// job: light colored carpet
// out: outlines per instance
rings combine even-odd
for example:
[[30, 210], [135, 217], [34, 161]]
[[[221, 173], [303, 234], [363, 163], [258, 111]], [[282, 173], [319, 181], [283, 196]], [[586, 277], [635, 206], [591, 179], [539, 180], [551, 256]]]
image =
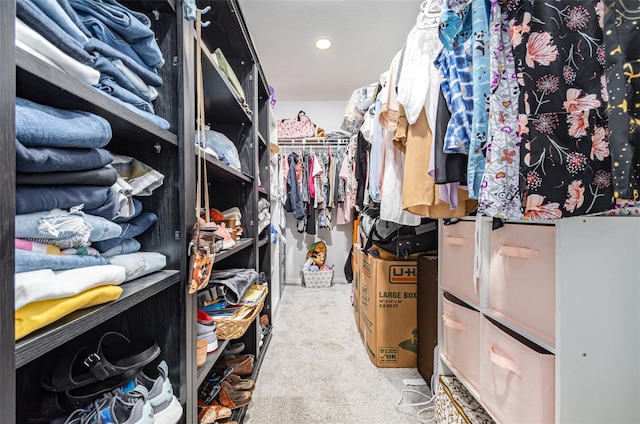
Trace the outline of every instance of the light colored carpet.
[[[377, 368], [370, 361], [357, 331], [349, 299], [350, 286], [346, 284], [337, 284], [332, 287], [312, 289], [298, 286], [287, 286], [279, 303], [271, 343], [261, 368], [255, 391], [244, 422], [248, 424], [305, 424], [314, 423], [377, 424], [420, 423], [415, 414], [419, 408], [414, 407], [396, 408], [396, 403], [404, 386], [402, 378], [421, 378], [416, 369], [390, 368]], [[404, 403], [424, 401], [420, 396], [409, 394]], [[422, 419], [431, 417], [430, 413], [421, 415]], [[423, 392], [429, 389], [425, 386], [417, 388]]]

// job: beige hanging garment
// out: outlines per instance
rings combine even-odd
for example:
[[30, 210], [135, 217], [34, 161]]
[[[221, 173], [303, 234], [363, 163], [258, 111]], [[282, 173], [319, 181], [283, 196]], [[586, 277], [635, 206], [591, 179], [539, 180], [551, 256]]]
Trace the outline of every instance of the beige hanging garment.
[[[404, 178], [405, 183], [403, 187], [402, 204], [404, 209], [415, 214], [433, 219], [444, 218], [462, 217], [475, 208], [475, 201], [470, 201], [466, 190], [458, 188], [458, 207], [452, 211], [449, 203], [440, 200], [438, 195], [439, 191], [434, 178], [430, 176], [428, 166], [432, 149], [432, 133], [427, 120], [426, 114], [423, 108], [415, 124], [408, 126], [405, 143], [406, 147]], [[401, 107], [400, 112], [404, 116], [404, 111]], [[396, 134], [402, 136], [402, 131]], [[401, 143], [401, 137], [397, 143]]]

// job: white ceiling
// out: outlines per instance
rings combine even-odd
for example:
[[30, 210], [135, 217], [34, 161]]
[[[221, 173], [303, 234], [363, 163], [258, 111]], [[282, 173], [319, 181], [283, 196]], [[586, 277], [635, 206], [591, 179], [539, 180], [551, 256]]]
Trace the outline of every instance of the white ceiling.
[[[377, 81], [381, 73], [387, 70], [395, 53], [402, 48], [409, 32], [415, 23], [421, 0], [341, 0], [238, 0], [253, 40], [268, 83], [274, 88], [277, 101], [325, 101], [348, 100], [355, 89]], [[315, 50], [314, 41], [321, 37], [329, 37], [333, 42], [333, 47], [325, 51]]]

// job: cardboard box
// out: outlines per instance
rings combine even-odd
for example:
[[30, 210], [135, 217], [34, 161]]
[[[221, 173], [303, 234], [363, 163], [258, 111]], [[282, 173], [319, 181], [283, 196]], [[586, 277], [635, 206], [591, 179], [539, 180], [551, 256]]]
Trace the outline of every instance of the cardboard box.
[[417, 367], [417, 261], [387, 261], [367, 255], [363, 255], [361, 263], [360, 290], [360, 324], [362, 331], [365, 348], [372, 362], [379, 367]]
[[354, 313], [354, 317], [357, 329], [362, 339], [362, 332], [360, 322], [360, 290], [361, 282], [360, 284], [361, 277], [360, 273], [363, 253], [360, 249], [360, 244], [354, 244], [353, 248], [352, 257], [353, 279], [354, 303], [353, 301]]

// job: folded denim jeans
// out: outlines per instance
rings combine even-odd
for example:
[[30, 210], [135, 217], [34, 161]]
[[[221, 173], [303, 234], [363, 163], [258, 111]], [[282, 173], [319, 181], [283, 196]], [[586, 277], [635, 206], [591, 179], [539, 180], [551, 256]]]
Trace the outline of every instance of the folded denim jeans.
[[94, 148], [103, 147], [108, 144], [112, 136], [111, 126], [107, 120], [97, 115], [88, 112], [65, 110], [43, 105], [21, 98], [17, 97], [15, 101], [15, 135], [22, 145], [28, 147], [71, 147]]
[[118, 255], [134, 253], [138, 252], [141, 248], [140, 243], [135, 239], [132, 238], [128, 239], [124, 239], [118, 244], [107, 251], [101, 252], [101, 256], [105, 258], [109, 258]]
[[124, 76], [133, 84], [142, 95], [142, 98], [150, 102], [156, 100], [159, 94], [157, 90], [153, 87], [149, 85], [138, 75], [132, 70], [128, 67], [119, 59], [111, 59], [112, 62], [117, 69], [121, 71]]
[[70, 0], [70, 3], [80, 17], [84, 19], [91, 16], [99, 20], [125, 41], [136, 51], [139, 56], [149, 67], [157, 69], [164, 65], [164, 60], [159, 47], [155, 39], [155, 34], [150, 28], [151, 22], [147, 16], [138, 12], [132, 11], [121, 5], [116, 0], [104, 0], [100, 1], [86, 0]]
[[145, 112], [155, 114], [152, 104], [141, 97], [126, 89], [121, 86], [110, 77], [104, 77], [96, 87], [102, 91], [124, 102], [128, 103]]
[[58, 0], [29, 0], [53, 21], [66, 33], [72, 37], [83, 46], [87, 43], [89, 37], [80, 28]]
[[109, 97], [129, 110], [157, 126], [165, 130], [169, 130], [170, 126], [169, 122], [165, 119], [159, 116], [143, 111], [132, 105], [128, 103], [124, 102], [116, 97], [112, 97], [100, 90], [98, 91]]
[[15, 237], [41, 243], [53, 244], [62, 248], [85, 247], [92, 243], [107, 240], [120, 236], [122, 229], [120, 225], [102, 217], [86, 214], [79, 210], [66, 211], [58, 209], [47, 211], [37, 212], [26, 214], [19, 214], [15, 216]]
[[127, 276], [125, 267], [113, 264], [109, 265], [88, 266], [60, 271], [55, 271], [51, 269], [44, 269], [15, 273], [15, 310], [19, 309], [28, 304], [33, 302], [52, 299], [58, 299], [76, 295], [92, 288], [104, 285], [119, 285], [124, 282]]
[[259, 278], [258, 274], [255, 270], [247, 269], [231, 269], [227, 270], [213, 271], [210, 278], [209, 285], [221, 285], [225, 286], [224, 295], [226, 301], [231, 304], [238, 304], [250, 286], [256, 284]]
[[160, 87], [163, 82], [162, 78], [157, 74], [156, 70], [140, 64], [127, 55], [96, 38], [92, 37], [85, 46], [85, 49], [92, 54], [99, 53], [103, 56], [112, 60], [115, 59], [119, 60], [143, 80], [147, 84], [154, 87]]
[[115, 183], [118, 177], [116, 170], [112, 167], [106, 166], [101, 168], [81, 171], [71, 171], [31, 173], [16, 172], [16, 184], [25, 185], [80, 185], [111, 186]]
[[112, 155], [104, 149], [39, 147], [34, 147], [28, 148], [24, 146], [16, 139], [16, 170], [22, 172], [33, 172], [31, 173], [44, 172], [77, 171], [101, 168], [111, 163], [113, 159]]
[[103, 56], [97, 52], [93, 52], [94, 57], [93, 68], [100, 72], [100, 80], [107, 78], [111, 78], [124, 88], [137, 95], [138, 96], [142, 96], [139, 91], [131, 82], [113, 63], [109, 58]]
[[166, 257], [160, 253], [154, 252], [138, 252], [136, 253], [118, 255], [110, 257], [109, 260], [112, 265], [117, 265], [125, 268], [126, 275], [125, 282], [160, 270], [166, 266]]
[[141, 214], [125, 223], [118, 224], [121, 228], [121, 233], [118, 237], [93, 243], [92, 246], [101, 252], [106, 252], [118, 245], [125, 239], [133, 238], [142, 234], [158, 221], [157, 215], [151, 212], [142, 212]]
[[88, 65], [81, 63], [63, 52], [38, 33], [16, 17], [16, 47], [49, 61], [54, 64], [62, 70], [82, 82], [90, 85], [97, 84], [99, 80], [100, 73]]
[[128, 221], [138, 216], [142, 211], [142, 203], [139, 199], [132, 198], [133, 209], [133, 213], [129, 216], [120, 216], [120, 215], [113, 220], [114, 223], [123, 223]]
[[111, 29], [102, 22], [93, 16], [87, 16], [80, 13], [80, 16], [84, 26], [91, 32], [93, 38], [95, 38], [105, 43], [120, 52], [129, 57], [137, 63], [145, 67], [145, 62], [141, 59], [134, 49], [123, 39], [118, 35], [112, 32]]
[[30, 0], [16, 0], [16, 16], [23, 22], [38, 33], [62, 52], [83, 64], [87, 65], [91, 65], [92, 61], [91, 55], [88, 54], [80, 43], [67, 33]]
[[43, 269], [62, 270], [100, 265], [105, 265], [110, 264], [106, 258], [99, 256], [61, 255], [51, 255], [15, 249], [15, 272], [25, 272]]
[[87, 186], [77, 186], [70, 185], [66, 186], [16, 186], [16, 191], [15, 195], [16, 203], [16, 214], [23, 214], [41, 211], [46, 211], [54, 209], [69, 209], [82, 204], [84, 205], [84, 209], [85, 213], [103, 217], [110, 220], [114, 218], [117, 213], [117, 204], [114, 193], [109, 187]]

